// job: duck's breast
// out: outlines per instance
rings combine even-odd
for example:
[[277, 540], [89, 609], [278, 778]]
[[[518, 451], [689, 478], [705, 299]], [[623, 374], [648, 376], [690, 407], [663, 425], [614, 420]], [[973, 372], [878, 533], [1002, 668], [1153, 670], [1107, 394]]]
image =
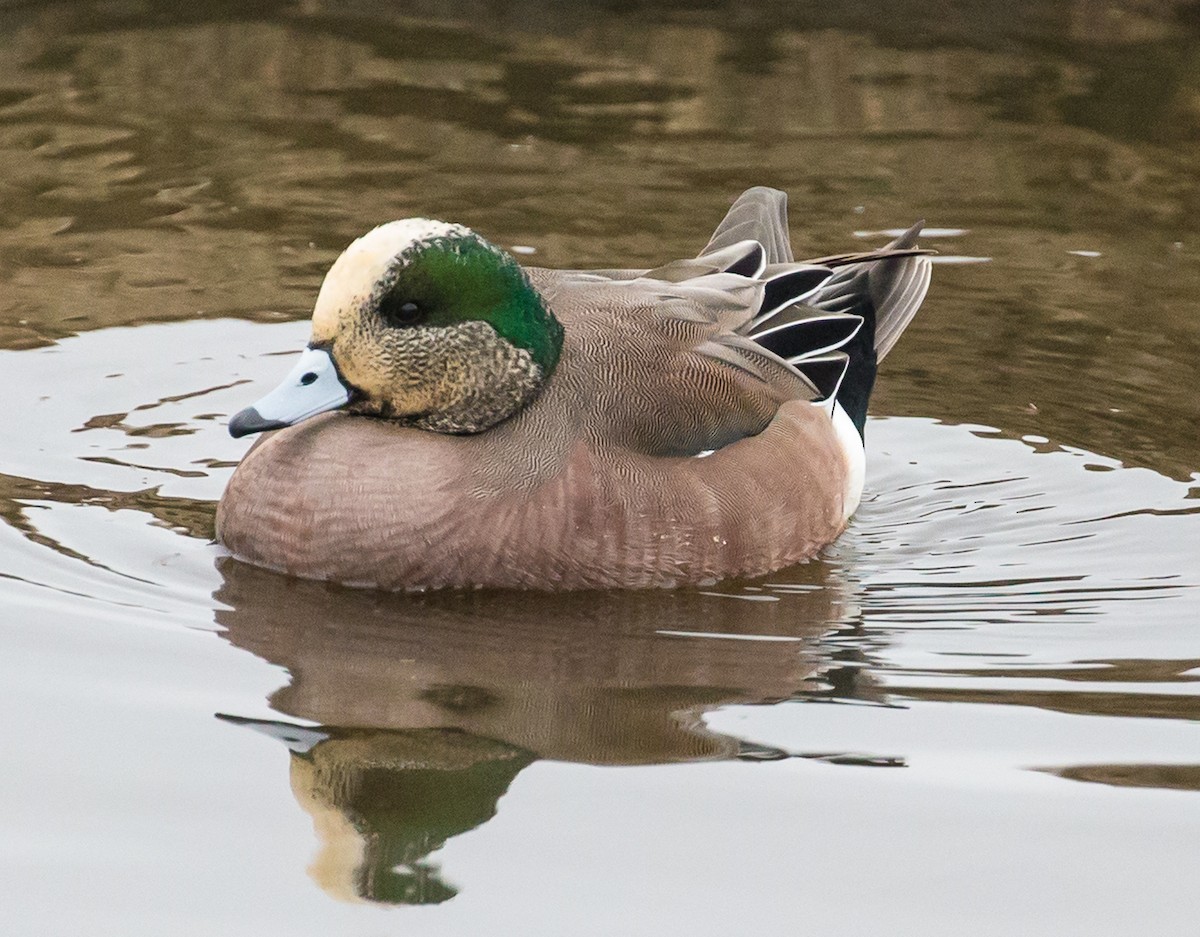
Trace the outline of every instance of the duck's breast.
[[393, 589], [496, 587], [557, 589], [646, 587], [704, 583], [730, 576], [757, 576], [810, 557], [844, 527], [846, 462], [827, 414], [805, 402], [786, 403], [765, 431], [702, 457], [654, 457], [594, 450], [583, 440], [574, 440], [560, 453], [545, 453], [515, 472], [486, 437], [447, 437], [336, 413], [267, 436], [248, 454], [232, 478], [217, 512], [218, 537], [234, 554], [253, 563], [308, 578]]

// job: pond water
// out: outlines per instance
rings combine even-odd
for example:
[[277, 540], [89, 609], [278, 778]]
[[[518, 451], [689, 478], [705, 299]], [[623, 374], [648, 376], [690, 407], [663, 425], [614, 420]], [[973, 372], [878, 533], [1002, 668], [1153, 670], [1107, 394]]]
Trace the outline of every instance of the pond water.
[[[6, 711], [0, 828], [0, 932], [35, 935], [447, 934], [598, 935], [861, 933], [1106, 935], [1192, 933], [1200, 915], [1200, 183], [1200, 22], [1194, 5], [1146, 0], [933, 4], [612, 3], [597, 12], [538, 2], [176, 4], [125, 0], [98, 4], [0, 4], [0, 689]], [[868, 496], [849, 531], [812, 564], [705, 590], [603, 595], [382, 595], [295, 581], [232, 561], [211, 540], [216, 499], [248, 443], [225, 434], [226, 417], [274, 386], [307, 336], [307, 317], [324, 269], [349, 240], [381, 221], [418, 214], [464, 222], [542, 266], [649, 265], [697, 251], [734, 194], [760, 182], [788, 190], [797, 252], [848, 250], [923, 216], [939, 254], [927, 305], [884, 366], [869, 425]]]

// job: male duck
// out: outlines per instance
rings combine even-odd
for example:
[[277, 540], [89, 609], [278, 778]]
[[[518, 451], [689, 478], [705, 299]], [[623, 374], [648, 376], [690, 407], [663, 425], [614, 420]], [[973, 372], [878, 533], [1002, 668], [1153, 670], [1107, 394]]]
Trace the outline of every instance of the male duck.
[[863, 429], [877, 362], [888, 352], [925, 297], [932, 267], [915, 245], [919, 224], [882, 250], [794, 263], [789, 243], [784, 192], [759, 187], [740, 196], [699, 257], [650, 270], [563, 271], [527, 268], [465, 227], [418, 218], [384, 224], [354, 242], [334, 263], [317, 296], [309, 345], [279, 388], [229, 421], [233, 436], [274, 429], [242, 459], [216, 512], [218, 537], [238, 558], [298, 576], [389, 589], [500, 587], [551, 589], [628, 588], [708, 583], [728, 576], [757, 576], [809, 558], [842, 531], [861, 497], [864, 470]]

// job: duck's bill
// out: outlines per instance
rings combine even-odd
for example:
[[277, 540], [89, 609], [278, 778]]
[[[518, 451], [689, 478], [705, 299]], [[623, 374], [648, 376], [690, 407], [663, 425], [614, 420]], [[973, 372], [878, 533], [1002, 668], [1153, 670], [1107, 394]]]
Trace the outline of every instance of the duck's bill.
[[231, 436], [238, 437], [292, 425], [315, 415], [344, 406], [351, 400], [351, 392], [342, 381], [329, 354], [321, 349], [308, 348], [303, 352], [296, 364], [276, 389], [251, 406], [236, 413], [228, 423]]

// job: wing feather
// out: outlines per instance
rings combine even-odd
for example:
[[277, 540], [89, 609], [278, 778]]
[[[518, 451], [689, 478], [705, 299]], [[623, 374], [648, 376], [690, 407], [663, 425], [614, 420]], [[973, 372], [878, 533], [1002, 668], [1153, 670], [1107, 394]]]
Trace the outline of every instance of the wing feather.
[[753, 239], [762, 245], [768, 263], [789, 263], [793, 261], [787, 218], [787, 196], [783, 191], [759, 186], [747, 190], [735, 201], [717, 228], [700, 256], [711, 254], [739, 241]]

